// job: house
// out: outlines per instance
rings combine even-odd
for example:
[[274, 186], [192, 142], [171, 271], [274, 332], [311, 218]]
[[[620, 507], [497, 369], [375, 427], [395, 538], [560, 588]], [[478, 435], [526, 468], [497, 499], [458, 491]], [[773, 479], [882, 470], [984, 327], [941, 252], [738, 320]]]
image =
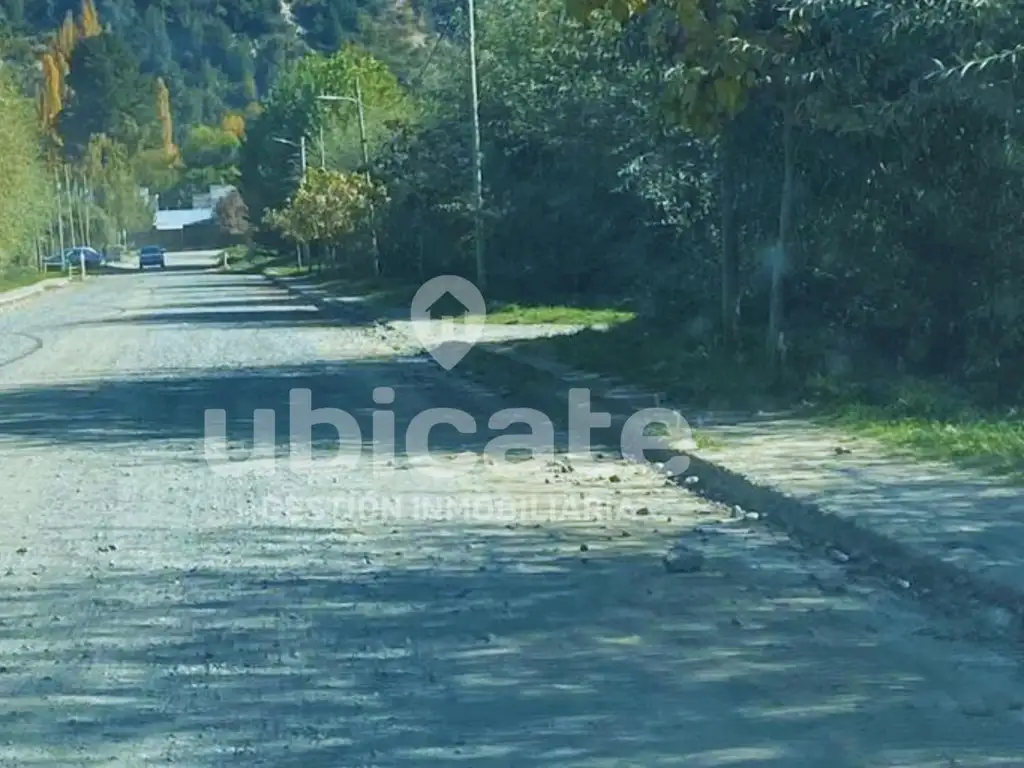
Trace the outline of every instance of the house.
[[140, 233], [135, 239], [143, 244], [159, 245], [169, 250], [182, 249], [217, 248], [227, 244], [222, 232], [216, 225], [216, 204], [235, 188], [229, 185], [211, 186], [208, 192], [193, 196], [193, 208], [159, 210], [159, 195], [151, 196], [156, 206], [152, 228], [148, 233]]

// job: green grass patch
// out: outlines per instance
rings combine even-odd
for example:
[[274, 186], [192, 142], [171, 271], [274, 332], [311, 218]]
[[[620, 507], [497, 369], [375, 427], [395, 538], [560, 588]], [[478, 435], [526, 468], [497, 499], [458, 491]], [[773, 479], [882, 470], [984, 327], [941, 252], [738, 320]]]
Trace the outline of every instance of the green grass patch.
[[60, 277], [60, 272], [47, 274], [32, 268], [26, 268], [22, 269], [10, 269], [0, 273], [0, 292], [3, 292], [25, 287], [36, 283], [49, 277]]
[[920, 392], [930, 388], [904, 383], [894, 386], [891, 402], [885, 405], [871, 404], [855, 401], [836, 401], [821, 409], [817, 419], [827, 425], [838, 427], [853, 434], [873, 438], [892, 448], [921, 458], [950, 462], [960, 466], [1010, 478], [1016, 482], [1024, 481], [1024, 424], [1014, 412], [1000, 413], [980, 410], [965, 400], [957, 404], [948, 393], [942, 393], [933, 401]]
[[574, 334], [540, 339], [523, 345], [523, 352], [544, 354], [575, 368], [616, 377], [662, 394], [673, 401], [686, 406], [713, 408], [757, 409], [777, 405], [768, 385], [769, 379], [755, 361], [724, 355], [711, 348], [697, 344], [682, 334], [638, 320], [620, 322], [605, 328], [589, 328]]
[[635, 319], [635, 313], [611, 308], [587, 308], [561, 305], [545, 306], [525, 306], [513, 303], [501, 305], [489, 310], [486, 319], [486, 323], [508, 325], [540, 325], [549, 324], [581, 326], [603, 325], [610, 326]]
[[[968, 394], [943, 383], [928, 382], [897, 376], [869, 381], [840, 382], [818, 378], [790, 383], [781, 393], [755, 355], [725, 355], [677, 334], [634, 321], [603, 330], [585, 330], [576, 334], [527, 342], [522, 348], [527, 354], [542, 354], [578, 369], [609, 375], [665, 395], [680, 407], [722, 410], [783, 410], [853, 434], [874, 438], [894, 451], [920, 458], [946, 461], [962, 466], [1024, 482], [1024, 423], [1014, 411], [999, 413], [974, 406]], [[695, 434], [698, 448], [720, 448], [712, 436]]]

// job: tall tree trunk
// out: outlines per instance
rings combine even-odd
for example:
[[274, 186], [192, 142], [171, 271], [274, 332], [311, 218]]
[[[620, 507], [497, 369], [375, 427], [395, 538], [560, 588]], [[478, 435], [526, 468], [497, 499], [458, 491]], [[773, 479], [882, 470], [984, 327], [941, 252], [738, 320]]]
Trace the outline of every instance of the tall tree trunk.
[[728, 125], [721, 135], [719, 150], [720, 178], [721, 238], [721, 324], [724, 343], [730, 349], [734, 348], [738, 337], [739, 315], [739, 240], [736, 219], [736, 171], [735, 142], [732, 134], [734, 129]]
[[788, 262], [793, 205], [794, 151], [793, 143], [794, 123], [794, 108], [792, 88], [788, 86], [784, 104], [783, 125], [783, 157], [784, 167], [780, 206], [777, 252], [772, 264], [770, 299], [768, 324], [767, 347], [771, 364], [778, 369], [785, 351], [785, 346], [782, 329], [784, 311], [783, 274]]

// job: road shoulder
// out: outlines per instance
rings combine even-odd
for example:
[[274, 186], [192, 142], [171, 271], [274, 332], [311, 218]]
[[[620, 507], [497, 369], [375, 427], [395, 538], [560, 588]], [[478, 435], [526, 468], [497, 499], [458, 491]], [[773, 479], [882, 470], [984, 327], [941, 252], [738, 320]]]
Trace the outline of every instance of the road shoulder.
[[[506, 331], [498, 337], [478, 345], [459, 370], [508, 388], [510, 380], [549, 390], [564, 400], [573, 386], [590, 388], [594, 403], [621, 417], [655, 405], [679, 409], [695, 432], [676, 440], [653, 459], [664, 462], [681, 454], [689, 459], [691, 471], [675, 479], [688, 490], [733, 508], [736, 515], [764, 520], [849, 568], [882, 576], [897, 589], [910, 592], [957, 618], [971, 621], [979, 634], [1017, 642], [1024, 633], [1024, 491], [1003, 482], [945, 464], [895, 456], [881, 444], [804, 421], [762, 414], [755, 416], [690, 410], [665, 401], [660, 395], [605, 376], [578, 370], [516, 349], [517, 336]], [[267, 275], [270, 280], [313, 301], [327, 311], [359, 311], [355, 297], [337, 298], [308, 280]], [[528, 335], [538, 330], [520, 327], [517, 333]], [[402, 323], [390, 322], [399, 331]]]

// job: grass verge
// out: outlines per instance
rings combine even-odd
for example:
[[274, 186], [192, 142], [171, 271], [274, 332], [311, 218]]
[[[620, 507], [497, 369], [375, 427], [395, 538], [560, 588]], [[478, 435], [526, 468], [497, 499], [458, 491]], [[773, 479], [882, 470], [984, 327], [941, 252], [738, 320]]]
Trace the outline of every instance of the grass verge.
[[563, 305], [533, 306], [513, 304], [496, 304], [489, 308], [486, 323], [506, 325], [540, 325], [547, 324], [581, 326], [591, 326], [596, 325], [611, 326], [635, 319], [635, 313], [625, 310], [606, 308], [592, 308]]
[[0, 293], [32, 285], [49, 277], [59, 277], [61, 273], [53, 273], [47, 274], [31, 268], [24, 269], [12, 269], [0, 272]]
[[[488, 310], [488, 324], [557, 324], [591, 326], [577, 333], [522, 342], [521, 348], [527, 354], [544, 356], [581, 370], [608, 375], [659, 393], [682, 407], [740, 411], [783, 410], [853, 434], [872, 438], [893, 450], [920, 458], [945, 461], [1024, 483], [1024, 425], [1014, 412], [1000, 414], [975, 407], [967, 395], [948, 386], [895, 376], [866, 383], [820, 379], [788, 382], [781, 390], [754, 356], [725, 355], [685, 335], [637, 320], [631, 311], [612, 308], [588, 308], [563, 305], [542, 306], [496, 304]], [[312, 275], [311, 279], [333, 294], [362, 297], [367, 307], [382, 317], [407, 309], [418, 286], [384, 281]], [[507, 386], [509, 371], [504, 371], [492, 355], [479, 354], [466, 358], [477, 377], [488, 369], [497, 370], [497, 382]], [[282, 275], [295, 273], [291, 260], [264, 256], [258, 268]], [[694, 433], [698, 447], [718, 447], [716, 438]], [[537, 374], [541, 379], [530, 386], [541, 388], [546, 374]], [[520, 366], [516, 375], [517, 387], [523, 374]]]
[[790, 383], [782, 394], [772, 388], [766, 370], [755, 361], [720, 355], [683, 338], [634, 322], [603, 331], [586, 330], [576, 334], [527, 342], [523, 351], [547, 356], [573, 367], [608, 375], [663, 393], [672, 401], [685, 406], [723, 410], [785, 410], [852, 434], [873, 438], [892, 450], [925, 459], [945, 461], [1024, 483], [1024, 424], [1014, 411], [999, 413], [977, 407], [966, 394], [944, 384], [894, 376], [874, 381], [842, 382], [822, 378]]

